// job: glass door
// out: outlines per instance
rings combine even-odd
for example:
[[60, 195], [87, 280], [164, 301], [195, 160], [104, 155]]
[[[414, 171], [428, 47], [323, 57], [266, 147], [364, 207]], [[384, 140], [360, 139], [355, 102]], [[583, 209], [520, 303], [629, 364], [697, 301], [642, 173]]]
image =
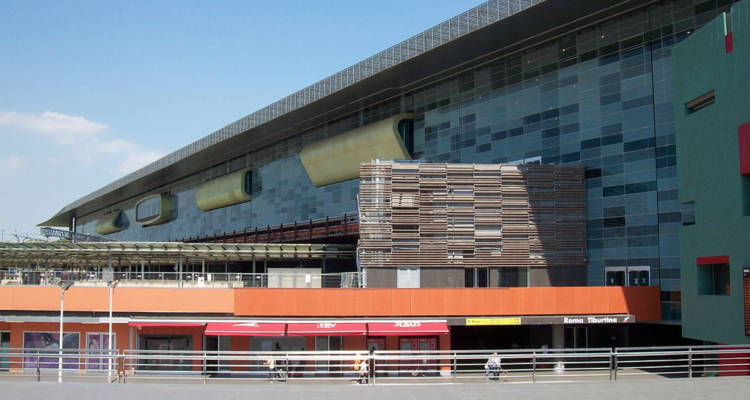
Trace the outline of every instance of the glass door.
[[566, 327], [565, 338], [565, 348], [583, 349], [588, 348], [587, 327], [579, 327], [575, 326], [573, 327]]
[[[231, 336], [204, 336], [204, 348], [207, 353], [217, 354], [214, 352], [227, 352], [231, 351]], [[231, 368], [230, 361], [222, 359], [218, 360], [214, 359], [209, 359], [206, 363], [206, 369], [208, 373], [229, 372]]]
[[[316, 348], [314, 349], [317, 351], [329, 352], [330, 351], [341, 351], [342, 349], [343, 341], [341, 336], [316, 336], [315, 341]], [[316, 361], [316, 372], [324, 376], [333, 373], [331, 376], [336, 377], [342, 377], [338, 374], [334, 373], [342, 370], [339, 363], [335, 361], [330, 362], [322, 360], [320, 361]]]
[[[10, 332], [6, 331], [0, 331], [0, 351], [4, 351], [10, 347]], [[9, 370], [9, 357], [0, 357], [0, 371], [5, 371]]]

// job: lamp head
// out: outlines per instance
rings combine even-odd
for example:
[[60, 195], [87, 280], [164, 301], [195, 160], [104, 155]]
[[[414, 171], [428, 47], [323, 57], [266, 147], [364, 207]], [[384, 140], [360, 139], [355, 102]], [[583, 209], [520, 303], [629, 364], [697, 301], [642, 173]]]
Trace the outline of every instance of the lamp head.
[[58, 283], [62, 290], [62, 291], [66, 291], [67, 290], [74, 285], [74, 282], [72, 281], [66, 281], [62, 280]]

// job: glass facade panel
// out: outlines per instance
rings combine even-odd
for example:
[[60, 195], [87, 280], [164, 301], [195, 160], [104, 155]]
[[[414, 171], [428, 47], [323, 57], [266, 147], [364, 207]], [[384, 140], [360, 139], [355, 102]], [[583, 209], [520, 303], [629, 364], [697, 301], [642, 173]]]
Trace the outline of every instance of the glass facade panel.
[[[391, 100], [368, 106], [350, 114], [334, 116], [326, 122], [284, 140], [240, 156], [188, 178], [169, 184], [168, 191], [179, 199], [178, 217], [169, 223], [145, 228], [138, 226], [110, 235], [115, 240], [178, 240], [182, 238], [336, 216], [357, 211], [358, 182], [354, 180], [317, 188], [312, 184], [300, 162], [299, 153], [304, 146], [404, 112], [414, 113], [413, 125], [401, 133], [414, 157], [436, 162], [477, 163], [537, 162], [543, 164], [583, 165], [586, 171], [589, 286], [611, 285], [605, 266], [649, 266], [649, 282], [667, 291], [680, 291], [678, 225], [695, 223], [694, 205], [677, 203], [677, 185], [671, 48], [716, 14], [727, 11], [731, 2], [720, 2], [721, 7], [694, 6], [689, 2], [667, 1], [604, 21], [580, 31], [571, 32], [518, 53], [501, 55], [482, 66], [396, 94]], [[255, 176], [251, 181], [253, 201], [205, 213], [195, 207], [195, 186], [207, 177], [252, 165]], [[92, 232], [100, 212], [79, 218], [79, 232]], [[133, 204], [122, 204], [128, 219], [134, 218]], [[611, 281], [626, 284], [629, 277], [614, 274]], [[666, 318], [679, 318], [678, 312], [664, 314]], [[679, 309], [679, 302], [672, 302], [670, 308]]]

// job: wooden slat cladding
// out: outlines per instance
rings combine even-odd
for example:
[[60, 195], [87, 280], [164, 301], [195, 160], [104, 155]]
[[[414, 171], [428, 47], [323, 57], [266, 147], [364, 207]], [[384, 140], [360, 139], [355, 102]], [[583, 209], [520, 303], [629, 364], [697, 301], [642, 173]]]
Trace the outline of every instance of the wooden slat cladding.
[[573, 166], [454, 164], [378, 162], [361, 164], [360, 199], [360, 264], [366, 268], [419, 267], [519, 267], [586, 266], [586, 246], [585, 192], [583, 167]]

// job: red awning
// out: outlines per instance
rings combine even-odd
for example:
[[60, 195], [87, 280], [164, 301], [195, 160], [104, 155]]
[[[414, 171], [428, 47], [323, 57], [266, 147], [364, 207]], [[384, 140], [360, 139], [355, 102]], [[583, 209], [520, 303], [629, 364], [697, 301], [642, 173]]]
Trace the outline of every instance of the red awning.
[[220, 322], [209, 322], [205, 334], [208, 335], [235, 336], [284, 336], [286, 327], [284, 323], [265, 323], [243, 322], [228, 323]]
[[130, 322], [128, 326], [135, 327], [194, 327], [203, 326], [207, 323], [189, 323], [167, 322]]
[[289, 323], [287, 334], [290, 336], [318, 336], [339, 335], [343, 336], [362, 335], [366, 335], [367, 331], [365, 323], [351, 323], [330, 322], [326, 323]]
[[449, 332], [446, 322], [433, 322], [411, 321], [398, 321], [400, 322], [377, 323], [368, 323], [369, 333], [370, 336], [418, 336], [439, 335], [448, 334]]

